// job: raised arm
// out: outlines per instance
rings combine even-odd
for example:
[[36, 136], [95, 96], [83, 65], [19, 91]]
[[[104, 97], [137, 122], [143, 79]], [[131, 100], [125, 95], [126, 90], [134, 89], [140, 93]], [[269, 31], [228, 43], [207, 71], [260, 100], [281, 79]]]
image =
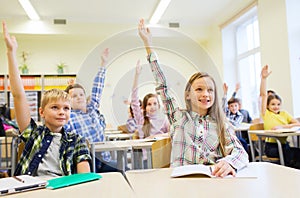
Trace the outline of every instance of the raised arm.
[[261, 114], [264, 115], [266, 111], [267, 105], [267, 96], [268, 98], [267, 91], [266, 87], [267, 85], [267, 78], [271, 73], [271, 71], [268, 71], [268, 65], [266, 65], [262, 68], [261, 73], [261, 80], [260, 89], [261, 105]]
[[236, 83], [235, 90], [232, 95], [231, 98], [235, 98], [237, 93], [240, 88], [240, 83]]
[[138, 26], [138, 31], [139, 35], [143, 42], [148, 56], [148, 60], [150, 64], [151, 70], [153, 74], [154, 78], [156, 82], [156, 92], [160, 97], [163, 103], [165, 112], [171, 124], [176, 120], [173, 116], [175, 117], [174, 112], [179, 109], [179, 107], [175, 100], [168, 92], [168, 88], [165, 76], [161, 68], [160, 67], [159, 62], [155, 53], [152, 47], [152, 35], [149, 29], [145, 27], [144, 21], [145, 20], [141, 19]]
[[99, 70], [96, 75], [94, 79], [93, 84], [91, 98], [91, 102], [90, 104], [94, 107], [92, 108], [98, 109], [100, 105], [102, 93], [103, 91], [105, 79], [107, 62], [109, 54], [109, 49], [107, 48], [102, 52], [101, 56], [101, 60]]
[[140, 19], [139, 23], [138, 28], [139, 35], [142, 40], [144, 43], [145, 48], [148, 55], [150, 55], [153, 51], [151, 45], [152, 47], [152, 35], [148, 27], [145, 27], [144, 20], [145, 19]]
[[10, 84], [10, 89], [14, 99], [14, 103], [16, 119], [19, 128], [21, 132], [27, 127], [30, 122], [30, 111], [26, 97], [25, 92], [20, 75], [18, 68], [18, 65], [16, 56], [18, 45], [15, 37], [9, 35], [6, 24], [5, 22], [2, 22], [3, 29], [3, 33], [7, 49], [8, 65], [9, 76]]
[[222, 105], [223, 110], [226, 114], [227, 108], [227, 99], [228, 85], [225, 83], [223, 83], [223, 90]]

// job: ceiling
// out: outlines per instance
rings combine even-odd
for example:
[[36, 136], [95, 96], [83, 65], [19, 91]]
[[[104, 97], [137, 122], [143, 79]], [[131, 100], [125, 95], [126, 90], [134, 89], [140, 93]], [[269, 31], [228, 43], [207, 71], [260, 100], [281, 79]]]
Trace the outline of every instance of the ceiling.
[[[81, 32], [85, 29], [98, 34], [102, 32], [100, 27], [121, 28], [131, 28], [136, 27], [139, 18], [144, 18], [147, 22], [160, 0], [31, 0], [32, 4], [40, 16], [42, 22], [47, 25], [47, 29], [44, 33], [52, 34]], [[191, 27], [200, 29], [209, 27], [213, 24], [219, 25], [237, 13], [252, 2], [254, 0], [172, 0], [161, 20], [158, 24], [168, 27], [169, 22], [176, 22], [180, 23], [180, 28], [182, 29]], [[16, 33], [34, 33], [39, 34], [38, 28], [31, 28], [25, 31], [25, 24], [30, 22], [18, 1], [19, 0], [0, 0], [0, 19], [7, 21], [11, 32]], [[67, 25], [53, 25], [53, 19], [66, 19]]]

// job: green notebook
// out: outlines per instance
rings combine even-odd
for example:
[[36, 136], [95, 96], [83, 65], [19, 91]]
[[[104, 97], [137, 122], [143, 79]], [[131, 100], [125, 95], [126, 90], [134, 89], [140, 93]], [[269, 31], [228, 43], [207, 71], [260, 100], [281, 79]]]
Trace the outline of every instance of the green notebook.
[[53, 178], [55, 179], [48, 180], [48, 183], [46, 187], [52, 189], [56, 189], [65, 187], [82, 183], [100, 179], [102, 176], [96, 173], [81, 173], [79, 174], [75, 174], [67, 176], [63, 176], [58, 178]]

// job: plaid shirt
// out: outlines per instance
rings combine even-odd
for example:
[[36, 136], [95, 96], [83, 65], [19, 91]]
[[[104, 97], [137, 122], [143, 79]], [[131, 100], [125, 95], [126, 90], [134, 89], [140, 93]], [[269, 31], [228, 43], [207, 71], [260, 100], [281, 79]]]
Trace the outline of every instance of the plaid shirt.
[[[47, 127], [43, 126], [38, 127], [33, 119], [31, 119], [31, 123], [29, 125], [22, 133], [20, 137], [25, 143], [25, 147], [15, 171], [14, 175], [23, 175], [21, 174], [35, 175], [39, 165], [43, 157], [47, 151], [52, 141], [53, 137], [52, 133]], [[86, 160], [91, 161], [91, 159], [88, 147], [87, 147], [85, 139], [73, 132], [62, 129], [62, 135], [60, 148], [59, 161], [59, 165], [61, 170], [64, 175], [70, 175], [76, 173], [77, 164], [82, 161]]]
[[128, 130], [130, 133], [134, 133], [137, 129], [137, 126], [135, 121], [134, 118], [128, 118], [126, 122], [126, 126]]
[[[71, 112], [69, 124], [71, 129], [76, 131], [77, 133], [86, 138], [90, 142], [105, 142], [104, 131], [106, 126], [104, 117], [99, 110], [102, 92], [104, 87], [105, 76], [106, 70], [104, 67], [100, 67], [98, 72], [94, 80], [92, 90], [90, 103], [87, 106], [87, 114], [79, 110], [71, 110]], [[101, 157], [102, 155], [103, 160], [109, 162], [111, 159], [109, 152], [101, 152]]]
[[155, 54], [153, 52], [148, 58], [157, 85], [156, 92], [160, 95], [167, 113], [168, 118], [171, 124], [171, 128], [170, 128], [172, 140], [171, 165], [173, 167], [191, 164], [214, 164], [220, 160], [225, 160], [236, 169], [240, 169], [247, 165], [248, 161], [248, 155], [234, 134], [233, 130], [226, 124], [225, 142], [225, 151], [227, 155], [224, 157], [221, 152], [218, 136], [216, 132], [216, 121], [208, 116], [200, 117], [200, 115], [196, 113], [180, 109], [174, 98], [169, 95], [165, 77], [159, 65]]

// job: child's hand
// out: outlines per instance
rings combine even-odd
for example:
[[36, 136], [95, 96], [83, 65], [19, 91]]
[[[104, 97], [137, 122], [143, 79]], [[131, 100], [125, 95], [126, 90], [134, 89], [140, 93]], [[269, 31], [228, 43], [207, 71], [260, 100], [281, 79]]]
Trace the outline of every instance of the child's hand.
[[145, 44], [150, 45], [151, 45], [152, 41], [152, 35], [149, 29], [150, 28], [145, 28], [144, 19], [140, 19], [139, 23], [138, 28], [139, 35], [144, 42]]
[[75, 79], [69, 79], [67, 82], [68, 87], [70, 85], [74, 85], [75, 83]]
[[213, 168], [212, 175], [216, 176], [217, 177], [222, 177], [222, 178], [228, 175], [230, 175], [235, 176], [236, 174], [235, 170], [233, 168], [229, 163], [224, 160], [219, 161], [217, 164], [215, 164]]
[[18, 47], [18, 45], [15, 37], [14, 36], [10, 36], [7, 30], [7, 27], [5, 22], [3, 20], [2, 24], [3, 30], [3, 35], [5, 40], [6, 46], [8, 51], [11, 51], [16, 52], [16, 51]]
[[238, 91], [240, 88], [240, 83], [236, 83], [235, 92], [239, 92]]
[[101, 66], [103, 67], [107, 65], [107, 62], [109, 54], [109, 48], [104, 48], [106, 49], [102, 52], [101, 59]]
[[263, 78], [267, 78], [271, 73], [271, 71], [268, 71], [268, 65], [265, 65], [262, 69], [261, 73], [261, 77]]
[[228, 86], [225, 82], [223, 85], [224, 96], [225, 95], [226, 95], [228, 91]]

